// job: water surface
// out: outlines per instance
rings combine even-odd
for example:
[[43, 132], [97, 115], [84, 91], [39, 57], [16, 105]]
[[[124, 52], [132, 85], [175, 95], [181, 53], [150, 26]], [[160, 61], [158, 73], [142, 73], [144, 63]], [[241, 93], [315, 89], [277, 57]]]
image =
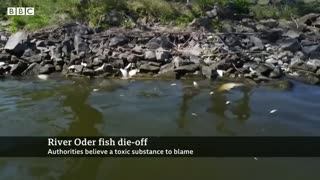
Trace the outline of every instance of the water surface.
[[[293, 86], [283, 88], [281, 84], [257, 86], [248, 85], [225, 92], [216, 92], [221, 82], [198, 81], [199, 89], [193, 87], [192, 81], [119, 80], [53, 79], [45, 80], [29, 79], [10, 79], [0, 81], [0, 135], [37, 136], [74, 135], [89, 136], [93, 135], [106, 136], [216, 136], [316, 136], [320, 135], [320, 87], [293, 82]], [[252, 158], [224, 158], [162, 159], [150, 158], [146, 159], [132, 158], [50, 158], [0, 159], [0, 179], [127, 179], [131, 178], [148, 179], [164, 179], [168, 178], [189, 179], [203, 178], [228, 179], [303, 179], [319, 179], [320, 175], [317, 166], [320, 162], [319, 158], [260, 158], [256, 160]], [[275, 113], [269, 112], [277, 109]]]

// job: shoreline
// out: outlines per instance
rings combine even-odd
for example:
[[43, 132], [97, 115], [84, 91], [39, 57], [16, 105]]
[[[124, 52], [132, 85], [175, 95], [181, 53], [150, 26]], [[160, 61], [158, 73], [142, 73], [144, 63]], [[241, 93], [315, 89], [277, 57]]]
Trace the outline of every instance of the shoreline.
[[156, 79], [181, 79], [204, 78], [214, 80], [218, 78], [238, 79], [247, 78], [257, 83], [268, 82], [285, 78], [293, 79], [312, 84], [320, 84], [320, 43], [319, 28], [309, 22], [316, 19], [320, 19], [320, 14], [308, 14], [294, 21], [277, 21], [272, 19], [260, 20], [245, 18], [240, 21], [224, 21], [232, 24], [233, 30], [216, 33], [210, 32], [191, 23], [187, 31], [173, 31], [173, 27], [157, 25], [147, 31], [140, 27], [129, 29], [113, 28], [100, 32], [88, 26], [75, 23], [71, 23], [28, 33], [20, 31], [9, 36], [1, 33], [0, 73], [3, 77], [12, 76], [34, 76], [40, 74], [50, 74], [54, 72], [59, 72], [67, 76], [110, 77], [135, 78], [144, 77]]

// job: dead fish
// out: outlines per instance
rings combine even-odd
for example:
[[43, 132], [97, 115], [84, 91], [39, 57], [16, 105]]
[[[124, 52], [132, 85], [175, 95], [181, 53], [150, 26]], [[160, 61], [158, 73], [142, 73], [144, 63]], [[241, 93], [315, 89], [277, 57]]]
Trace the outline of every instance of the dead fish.
[[192, 113], [193, 116], [199, 116], [195, 113]]
[[93, 89], [93, 92], [95, 92], [99, 91], [99, 89]]
[[218, 88], [218, 91], [221, 91], [219, 92], [223, 91], [227, 91], [232, 89], [236, 87], [242, 86], [245, 84], [237, 83], [226, 83], [222, 85]]
[[44, 74], [41, 74], [37, 75], [38, 78], [42, 80], [46, 80], [50, 77], [48, 75]]
[[173, 83], [169, 86], [176, 86], [176, 83]]
[[97, 71], [103, 71], [106, 65], [105, 62], [104, 64], [96, 69], [94, 70]]
[[120, 71], [122, 75], [122, 78], [126, 79], [127, 77], [128, 79], [128, 71], [126, 69], [122, 69], [121, 67]]
[[87, 67], [87, 63], [81, 62], [81, 65], [85, 67]]
[[131, 70], [130, 70], [128, 74], [130, 78], [131, 77], [132, 77], [137, 74], [138, 70], [137, 69], [133, 69]]
[[131, 69], [132, 64], [133, 63], [130, 63], [123, 69], [128, 70], [130, 67]]
[[217, 72], [219, 76], [219, 77], [223, 77], [224, 71], [223, 70], [219, 70], [218, 68]]
[[193, 81], [193, 85], [195, 88], [199, 88], [199, 86], [197, 82], [195, 81]]
[[231, 101], [227, 101], [226, 104], [227, 105], [231, 103]]
[[274, 109], [269, 112], [272, 114], [274, 113], [277, 112], [277, 109]]
[[76, 68], [74, 67], [76, 66], [72, 65], [67, 68], [70, 70], [74, 70]]
[[214, 94], [213, 90], [211, 93], [210, 91], [210, 95], [213, 95]]

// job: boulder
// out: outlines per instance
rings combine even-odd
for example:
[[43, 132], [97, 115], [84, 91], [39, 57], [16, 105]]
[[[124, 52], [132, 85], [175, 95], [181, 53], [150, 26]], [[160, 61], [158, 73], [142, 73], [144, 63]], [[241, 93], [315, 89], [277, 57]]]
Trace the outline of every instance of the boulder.
[[40, 67], [39, 74], [49, 74], [55, 71], [55, 66], [52, 64], [45, 64], [44, 66]]
[[128, 43], [129, 39], [125, 36], [124, 35], [121, 35], [111, 38], [109, 45], [110, 47], [114, 47], [121, 46], [127, 43]]
[[289, 67], [294, 70], [300, 70], [314, 72], [317, 70], [317, 66], [314, 64], [310, 64], [310, 63], [308, 64], [302, 61], [297, 61], [293, 63], [289, 66]]
[[151, 51], [152, 50], [149, 50], [145, 51], [145, 52], [144, 56], [145, 60], [152, 61], [156, 60], [156, 56], [155, 52]]
[[6, 62], [10, 61], [11, 57], [11, 55], [7, 53], [1, 53], [0, 56], [0, 62]]
[[12, 66], [11, 71], [10, 69], [10, 74], [13, 75], [21, 75], [22, 72], [28, 68], [28, 64], [24, 62], [20, 62]]
[[273, 43], [277, 41], [282, 35], [283, 33], [283, 29], [274, 28], [274, 29], [263, 31], [261, 35], [261, 39], [263, 39], [269, 42]]
[[295, 52], [299, 50], [300, 50], [301, 46], [298, 40], [296, 39], [290, 38], [286, 38], [288, 39], [285, 39], [281, 42], [280, 47], [283, 49], [281, 50]]
[[28, 47], [28, 40], [29, 42], [28, 36], [25, 32], [21, 31], [20, 31], [10, 36], [4, 48], [6, 50], [11, 51], [9, 52], [15, 55], [20, 56], [21, 56]]
[[160, 47], [161, 48], [156, 49], [155, 53], [156, 57], [156, 60], [159, 61], [164, 61], [169, 59], [170, 55], [170, 53], [166, 50]]
[[164, 36], [160, 36], [162, 37], [157, 37], [153, 38], [146, 44], [146, 48], [154, 50], [160, 48], [158, 47], [162, 47], [164, 49], [171, 49], [173, 46], [168, 37]]
[[184, 65], [179, 67], [174, 70], [175, 72], [180, 73], [193, 73], [197, 70], [199, 69], [199, 65], [197, 64], [190, 64], [188, 65]]
[[274, 28], [278, 26], [279, 24], [277, 20], [271, 19], [268, 19], [264, 20], [260, 20], [260, 23], [265, 26], [269, 28]]
[[217, 73], [216, 70], [208, 66], [201, 66], [201, 71], [204, 76], [208, 79], [215, 79], [213, 78], [217, 77]]
[[151, 63], [151, 65], [147, 63], [145, 63], [141, 65], [140, 66], [139, 68], [141, 73], [146, 73], [150, 72], [157, 73], [160, 69], [160, 67], [152, 65]]
[[270, 73], [269, 77], [272, 78], [280, 78], [282, 75], [282, 71], [280, 67], [278, 66], [276, 67], [275, 67], [273, 71]]
[[256, 70], [257, 73], [262, 75], [268, 77], [271, 72], [273, 71], [274, 67], [269, 64], [264, 63], [266, 64], [261, 64]]
[[256, 46], [254, 47], [256, 47], [261, 50], [263, 50], [265, 48], [263, 43], [261, 39], [257, 37], [251, 36], [250, 37], [251, 42]]
[[22, 75], [38, 75], [40, 71], [41, 66], [37, 63], [33, 63], [29, 65], [27, 69], [22, 72]]

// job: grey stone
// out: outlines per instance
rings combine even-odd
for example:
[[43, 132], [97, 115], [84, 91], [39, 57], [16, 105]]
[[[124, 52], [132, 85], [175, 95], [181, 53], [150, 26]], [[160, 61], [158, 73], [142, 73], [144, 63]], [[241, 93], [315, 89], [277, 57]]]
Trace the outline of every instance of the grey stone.
[[283, 33], [283, 29], [274, 28], [274, 29], [263, 31], [261, 35], [261, 38], [268, 41], [268, 42], [272, 42], [273, 43], [277, 41], [282, 35]]
[[302, 52], [306, 54], [307, 56], [311, 56], [312, 54], [320, 52], [320, 45], [313, 45], [309, 46], [303, 46], [302, 48]]
[[293, 39], [287, 38], [288, 39], [284, 39], [281, 43], [280, 45], [282, 49], [286, 51], [286, 50], [288, 51], [295, 52], [299, 50], [300, 50], [301, 47], [299, 41], [297, 39]]
[[257, 37], [251, 36], [250, 39], [251, 41], [255, 46], [256, 47], [261, 50], [265, 49], [264, 48], [264, 45], [261, 39]]
[[22, 72], [28, 68], [28, 64], [24, 62], [20, 62], [14, 65], [13, 66], [10, 71], [10, 74], [13, 75], [21, 75]]
[[14, 54], [19, 56], [23, 54], [24, 50], [27, 49], [28, 43], [28, 35], [24, 32], [22, 31], [20, 31], [10, 36], [4, 48], [5, 49], [10, 51], [14, 53]]
[[145, 73], [150, 72], [157, 73], [160, 69], [160, 67], [151, 65], [147, 63], [145, 63], [141, 65], [140, 66], [139, 68], [141, 73]]
[[265, 26], [270, 28], [274, 28], [278, 26], [279, 24], [277, 20], [271, 19], [268, 19], [264, 20], [260, 20], [260, 23]]
[[270, 64], [261, 64], [256, 70], [256, 72], [264, 76], [268, 77], [271, 72], [273, 71], [274, 67], [270, 66]]
[[174, 70], [175, 72], [180, 73], [193, 73], [197, 70], [199, 69], [199, 65], [197, 64], [190, 64], [188, 65], [184, 65], [179, 67]]
[[11, 57], [11, 55], [6, 53], [1, 53], [0, 56], [0, 62], [6, 62], [10, 61]]
[[121, 35], [111, 38], [109, 45], [111, 47], [121, 46], [127, 43], [128, 43], [129, 39], [125, 36], [124, 35]]
[[307, 83], [314, 84], [318, 84], [320, 83], [320, 79], [317, 77], [315, 73], [304, 71], [298, 70], [300, 71], [296, 71], [296, 74], [297, 72], [298, 76], [289, 76], [294, 78], [296, 78], [294, 79], [300, 80]]
[[169, 59], [170, 55], [170, 53], [162, 48], [161, 47], [157, 49], [156, 49], [155, 53], [156, 57], [156, 60], [159, 61], [164, 61], [168, 59]]
[[55, 66], [52, 64], [45, 64], [44, 66], [40, 67], [39, 74], [49, 74], [55, 71]]
[[271, 64], [277, 64], [278, 62], [278, 61], [272, 58], [268, 59], [264, 62]]
[[22, 75], [35, 75], [39, 74], [41, 66], [37, 63], [33, 63], [29, 65], [27, 69], [22, 72]]
[[146, 44], [146, 48], [154, 50], [159, 48], [160, 47], [164, 48], [165, 49], [171, 49], [173, 46], [168, 38], [169, 37], [163, 36], [159, 37], [156, 37], [152, 39]]
[[170, 63], [166, 64], [160, 67], [160, 70], [157, 76], [158, 77], [165, 78], [169, 78], [171, 79], [176, 78], [176, 73], [174, 71], [174, 65], [173, 63]]
[[204, 76], [208, 79], [214, 79], [216, 76], [217, 78], [217, 74], [216, 70], [211, 68], [212, 67], [206, 66], [201, 66], [201, 71]]
[[270, 73], [269, 77], [272, 78], [280, 78], [282, 75], [282, 71], [280, 67], [278, 66], [276, 67], [275, 67], [273, 71]]
[[295, 62], [289, 66], [291, 69], [296, 70], [300, 70], [314, 72], [317, 70], [317, 66], [313, 64], [307, 64], [302, 61], [299, 61]]
[[153, 51], [147, 50], [146, 52], [145, 50], [145, 55], [144, 56], [145, 60], [152, 61], [156, 60], [156, 55]]
[[284, 36], [294, 39], [300, 39], [301, 37], [301, 33], [298, 32], [294, 30], [291, 30], [287, 31], [284, 35]]
[[320, 60], [318, 59], [312, 59], [308, 61], [307, 64], [312, 64], [318, 67], [320, 67]]
[[177, 68], [181, 66], [182, 64], [183, 66], [183, 63], [184, 59], [178, 56], [176, 57], [174, 57], [172, 63], [173, 61], [174, 67], [176, 67]]

